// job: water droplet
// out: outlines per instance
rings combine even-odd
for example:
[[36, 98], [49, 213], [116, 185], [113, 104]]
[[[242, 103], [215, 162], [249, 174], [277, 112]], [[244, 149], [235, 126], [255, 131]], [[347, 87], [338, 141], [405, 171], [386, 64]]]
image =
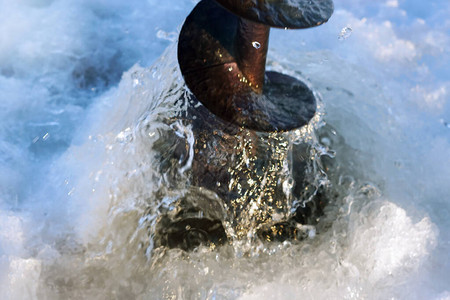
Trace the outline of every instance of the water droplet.
[[253, 44], [252, 45], [255, 49], [259, 49], [261, 46], [261, 44], [259, 42], [255, 41], [251, 43]]
[[347, 39], [351, 35], [353, 30], [352, 29], [350, 26], [347, 26], [343, 28], [340, 33], [338, 37], [338, 39], [342, 41], [343, 40]]
[[49, 135], [51, 134], [47, 133], [41, 138], [45, 141], [51, 136]]

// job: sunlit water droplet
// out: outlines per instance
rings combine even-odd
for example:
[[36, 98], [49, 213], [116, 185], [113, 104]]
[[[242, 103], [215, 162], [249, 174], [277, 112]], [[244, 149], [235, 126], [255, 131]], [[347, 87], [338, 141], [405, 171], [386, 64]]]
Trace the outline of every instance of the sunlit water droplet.
[[346, 39], [351, 36], [353, 30], [352, 29], [350, 26], [347, 26], [343, 28], [340, 33], [338, 37], [339, 41], [340, 39], [341, 41]]
[[252, 45], [255, 49], [259, 49], [261, 46], [261, 44], [259, 42], [255, 41], [251, 43], [253, 44]]
[[47, 133], [41, 138], [45, 141], [51, 136], [49, 135], [51, 134]]

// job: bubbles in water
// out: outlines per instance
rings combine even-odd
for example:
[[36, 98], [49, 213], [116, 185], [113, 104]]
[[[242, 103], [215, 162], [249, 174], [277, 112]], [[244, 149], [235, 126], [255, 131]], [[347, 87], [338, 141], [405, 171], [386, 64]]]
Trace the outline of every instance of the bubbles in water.
[[253, 44], [252, 45], [255, 49], [259, 49], [261, 46], [261, 44], [259, 42], [255, 41], [251, 43]]
[[341, 41], [346, 39], [351, 36], [353, 30], [352, 30], [351, 26], [347, 25], [347, 26], [343, 28], [338, 36], [338, 39], [341, 40]]

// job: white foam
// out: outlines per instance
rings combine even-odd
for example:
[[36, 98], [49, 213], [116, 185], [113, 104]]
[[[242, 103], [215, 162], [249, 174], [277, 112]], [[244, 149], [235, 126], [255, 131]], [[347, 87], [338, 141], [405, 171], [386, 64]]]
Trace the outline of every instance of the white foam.
[[[343, 187], [342, 211], [333, 211], [329, 229], [301, 245], [282, 245], [251, 258], [205, 252], [185, 256], [177, 252], [170, 253], [162, 265], [149, 265], [145, 251], [151, 248], [146, 220], [142, 219], [154, 180], [152, 142], [158, 138], [156, 115], [170, 110], [161, 103], [161, 94], [174, 79], [177, 87], [182, 84], [173, 47], [163, 55], [155, 70], [147, 68], [174, 39], [174, 33], [196, 1], [140, 1], [0, 0], [0, 299], [95, 298], [101, 294], [124, 298], [168, 296], [235, 299], [386, 299], [450, 299], [448, 288], [449, 213], [450, 144], [446, 124], [450, 121], [448, 56], [450, 3], [446, 0], [430, 3], [419, 0], [368, 2], [349, 0], [336, 1], [336, 12], [328, 24], [310, 30], [272, 33], [270, 56], [278, 64], [294, 73], [301, 72], [323, 96], [327, 111], [326, 121], [336, 128], [348, 148], [338, 146], [337, 159], [342, 178], [356, 178], [357, 185], [367, 178], [378, 186], [381, 196], [369, 197], [353, 186]], [[342, 41], [336, 38], [346, 26], [352, 27], [352, 35]], [[151, 130], [141, 132], [136, 124], [150, 126]]]
[[19, 255], [24, 252], [24, 240], [23, 223], [20, 217], [9, 212], [0, 211], [0, 254], [13, 255]]
[[[278, 299], [358, 299], [367, 297], [371, 298], [396, 296], [402, 299], [406, 298], [411, 291], [404, 291], [392, 289], [397, 282], [408, 280], [419, 268], [435, 245], [437, 236], [436, 230], [428, 218], [424, 218], [416, 223], [409, 218], [404, 210], [391, 202], [383, 200], [378, 200], [364, 204], [359, 208], [353, 208], [348, 216], [349, 220], [346, 228], [340, 227], [343, 223], [334, 225], [334, 237], [330, 236], [322, 237], [321, 244], [314, 247], [314, 255], [323, 257], [299, 257], [296, 263], [273, 281], [254, 286], [238, 299], [259, 299], [263, 298]], [[329, 241], [336, 241], [337, 245], [331, 246]], [[312, 262], [307, 261], [312, 258]]]
[[34, 299], [38, 299], [38, 288], [40, 281], [39, 279], [42, 265], [40, 261], [32, 258], [26, 259], [17, 258], [11, 257], [10, 260], [8, 274], [8, 281], [6, 285], [6, 289], [1, 291], [2, 299]]

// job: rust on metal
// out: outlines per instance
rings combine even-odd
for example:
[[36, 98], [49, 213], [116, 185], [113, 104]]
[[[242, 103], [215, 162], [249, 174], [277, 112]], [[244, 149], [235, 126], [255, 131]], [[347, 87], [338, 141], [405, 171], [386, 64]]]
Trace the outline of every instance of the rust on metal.
[[313, 27], [326, 22], [333, 12], [333, 0], [201, 0], [187, 18], [180, 33], [178, 48], [178, 58], [181, 71], [187, 85], [195, 97], [213, 113], [226, 121], [257, 131], [286, 131], [303, 126], [311, 119], [315, 112], [316, 100], [314, 94], [306, 84], [293, 77], [273, 72], [265, 72], [270, 27], [297, 28]]

